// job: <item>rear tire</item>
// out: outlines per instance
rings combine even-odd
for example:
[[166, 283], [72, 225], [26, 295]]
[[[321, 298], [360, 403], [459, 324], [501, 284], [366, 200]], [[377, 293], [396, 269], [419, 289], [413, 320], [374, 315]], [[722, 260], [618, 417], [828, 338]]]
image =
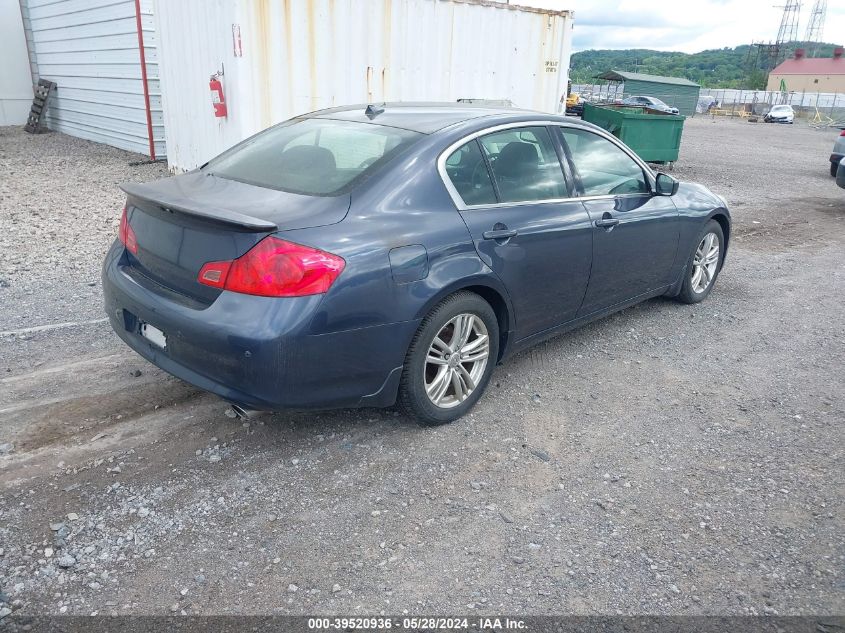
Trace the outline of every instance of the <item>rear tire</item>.
[[468, 412], [480, 398], [489, 381], [498, 358], [499, 330], [496, 314], [484, 299], [472, 292], [462, 291], [443, 299], [423, 320], [407, 352], [399, 388], [398, 403], [407, 414], [414, 417], [421, 425], [434, 426], [454, 421]]
[[677, 297], [679, 301], [689, 304], [701, 302], [709, 295], [713, 288], [722, 266], [724, 255], [724, 235], [720, 224], [714, 220], [710, 220], [699, 234], [692, 247], [685, 271], [685, 277], [681, 291]]
[[840, 165], [836, 162], [831, 162], [830, 169], [830, 174], [832, 177], [836, 177], [838, 170], [838, 166]]

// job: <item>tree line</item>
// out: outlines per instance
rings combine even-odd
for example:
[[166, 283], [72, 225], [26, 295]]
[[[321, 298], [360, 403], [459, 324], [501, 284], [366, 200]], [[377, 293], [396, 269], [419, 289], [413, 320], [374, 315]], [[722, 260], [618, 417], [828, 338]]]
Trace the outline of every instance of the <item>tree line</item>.
[[[766, 60], [748, 45], [742, 45], [738, 47], [706, 50], [693, 54], [642, 49], [606, 50], [588, 50], [575, 53], [571, 56], [570, 77], [574, 84], [596, 83], [595, 76], [609, 70], [624, 71], [685, 78], [708, 88], [735, 88], [764, 89], [767, 81]], [[809, 56], [814, 45], [816, 57], [830, 57], [835, 45], [827, 43], [813, 45], [809, 43], [793, 42], [784, 47], [781, 59], [791, 56], [796, 48], [805, 48]]]

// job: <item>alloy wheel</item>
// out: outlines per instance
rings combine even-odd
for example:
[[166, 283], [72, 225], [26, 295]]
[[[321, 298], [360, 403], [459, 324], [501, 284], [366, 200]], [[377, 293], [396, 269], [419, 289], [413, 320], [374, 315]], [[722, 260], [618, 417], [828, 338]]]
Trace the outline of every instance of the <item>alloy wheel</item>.
[[434, 405], [441, 408], [450, 408], [460, 405], [472, 394], [483, 377], [489, 359], [490, 343], [487, 329], [482, 319], [472, 313], [462, 313], [449, 320], [439, 331], [431, 343], [426, 356], [424, 376], [426, 394]]
[[693, 258], [691, 276], [691, 285], [694, 292], [698, 294], [705, 292], [712, 282], [716, 274], [719, 262], [720, 249], [719, 238], [715, 233], [710, 232], [703, 237], [697, 248]]

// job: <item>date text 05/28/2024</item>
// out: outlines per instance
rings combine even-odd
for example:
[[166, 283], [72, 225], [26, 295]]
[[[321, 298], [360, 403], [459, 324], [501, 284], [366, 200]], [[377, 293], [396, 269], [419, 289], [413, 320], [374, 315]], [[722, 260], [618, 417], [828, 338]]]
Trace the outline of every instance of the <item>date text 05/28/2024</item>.
[[519, 619], [490, 617], [482, 617], [473, 619], [462, 617], [404, 617], [400, 618], [384, 617], [339, 617], [327, 618], [308, 618], [308, 629], [315, 630], [352, 630], [356, 629], [365, 630], [393, 629], [416, 630], [465, 630], [469, 629], [480, 630], [520, 630], [525, 629], [525, 622]]

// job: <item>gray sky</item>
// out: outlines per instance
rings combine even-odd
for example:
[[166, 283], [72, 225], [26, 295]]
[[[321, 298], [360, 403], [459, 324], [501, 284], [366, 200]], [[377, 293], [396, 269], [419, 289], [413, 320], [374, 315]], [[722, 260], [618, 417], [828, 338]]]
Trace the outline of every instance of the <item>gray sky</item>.
[[[749, 43], [753, 40], [775, 40], [780, 23], [782, 10], [772, 6], [784, 2], [772, 0], [676, 0], [672, 1], [636, 0], [573, 0], [561, 3], [575, 10], [575, 27], [573, 37], [573, 52], [588, 49], [612, 49], [645, 48], [693, 53], [706, 49], [730, 47]], [[845, 0], [829, 0], [823, 40], [841, 44], [845, 39]], [[804, 0], [799, 19], [799, 39], [804, 37], [813, 0]]]

